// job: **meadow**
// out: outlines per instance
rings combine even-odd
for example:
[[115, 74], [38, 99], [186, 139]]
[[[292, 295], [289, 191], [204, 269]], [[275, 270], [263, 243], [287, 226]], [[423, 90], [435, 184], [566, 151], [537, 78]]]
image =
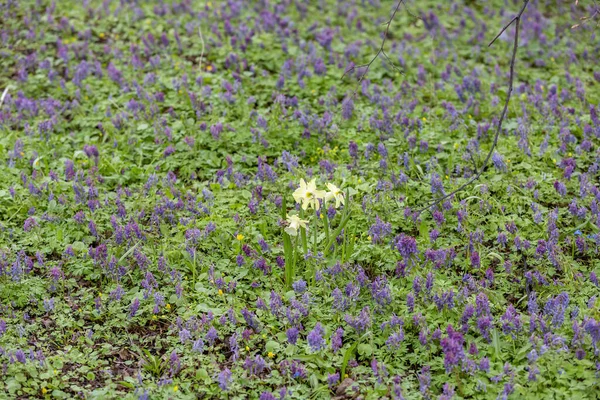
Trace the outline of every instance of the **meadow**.
[[[398, 3], [387, 0], [230, 0], [224, 1], [6, 0], [0, 4], [0, 373], [0, 399], [529, 399], [600, 399], [600, 26], [600, 5], [594, 1], [531, 0], [521, 16], [512, 92], [509, 85], [515, 26], [510, 26], [491, 47], [489, 43], [525, 4], [521, 0], [404, 1], [383, 33]], [[512, 94], [496, 145], [492, 147], [507, 95]], [[448, 198], [443, 198], [478, 175], [478, 179]]]

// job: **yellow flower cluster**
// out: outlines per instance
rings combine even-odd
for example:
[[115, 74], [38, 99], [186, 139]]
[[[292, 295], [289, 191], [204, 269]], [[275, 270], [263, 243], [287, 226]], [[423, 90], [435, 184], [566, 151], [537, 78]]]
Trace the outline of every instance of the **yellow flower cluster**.
[[[300, 204], [303, 210], [311, 209], [320, 210], [322, 200], [324, 204], [330, 201], [335, 201], [335, 208], [339, 208], [340, 206], [345, 204], [345, 200], [344, 195], [340, 188], [330, 183], [326, 184], [328, 191], [322, 190], [318, 190], [316, 186], [316, 179], [313, 179], [307, 183], [304, 179], [301, 179], [299, 188], [294, 191], [293, 196], [296, 203]], [[301, 227], [307, 230], [309, 221], [302, 219], [299, 216], [287, 214], [287, 227], [283, 230], [291, 236], [297, 236], [298, 231]]]
[[302, 209], [306, 210], [309, 208], [313, 208], [318, 211], [321, 205], [320, 200], [327, 202], [331, 200], [335, 200], [335, 207], [337, 208], [341, 205], [343, 205], [345, 200], [343, 192], [336, 186], [330, 183], [326, 185], [329, 191], [319, 190], [316, 187], [316, 178], [307, 183], [304, 179], [301, 179], [299, 188], [294, 191], [293, 196], [296, 202], [302, 205]]

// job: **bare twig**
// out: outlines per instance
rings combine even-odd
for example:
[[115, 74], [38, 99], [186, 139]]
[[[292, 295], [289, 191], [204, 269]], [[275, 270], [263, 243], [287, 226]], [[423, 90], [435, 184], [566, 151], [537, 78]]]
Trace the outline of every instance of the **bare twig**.
[[496, 37], [489, 43], [488, 47], [493, 45], [494, 43], [510, 25], [515, 24], [515, 34], [512, 55], [510, 63], [510, 71], [507, 95], [502, 113], [498, 122], [493, 142], [489, 152], [483, 164], [477, 173], [465, 183], [455, 190], [433, 201], [428, 205], [417, 211], [419, 213], [441, 203], [446, 199], [461, 191], [474, 182], [479, 179], [486, 169], [498, 142], [499, 136], [502, 130], [502, 126], [507, 112], [513, 89], [514, 73], [514, 69], [518, 47], [519, 47], [519, 29], [522, 16], [530, 0], [524, 0], [522, 8], [517, 15], [511, 21], [507, 23]]
[[[393, 12], [389, 20], [384, 23], [385, 29], [382, 42], [377, 52], [368, 63], [354, 66], [345, 71], [341, 78], [342, 80], [348, 74], [360, 68], [366, 68], [364, 72], [361, 75], [357, 83], [357, 89], [369, 71], [372, 64], [382, 55], [389, 61], [394, 69], [399, 72], [403, 74], [404, 73], [401, 69], [396, 66], [387, 54], [384, 49], [388, 36], [390, 27], [397, 13], [403, 4], [409, 14], [414, 17], [417, 18], [408, 8], [404, 2], [404, 0], [399, 0], [395, 7]], [[353, 91], [356, 95], [357, 90]]]
[[472, 162], [475, 174], [479, 173], [478, 172], [477, 166], [475, 160], [473, 156], [473, 152], [469, 150], [468, 152], [471, 162]]
[[[596, 16], [600, 15], [600, 7], [597, 1], [596, 0], [592, 0], [594, 4], [594, 13], [589, 16], [585, 16], [580, 18], [581, 22], [572, 26], [571, 29], [575, 29], [579, 27], [596, 18]], [[578, 0], [577, 0], [575, 5], [578, 5]]]

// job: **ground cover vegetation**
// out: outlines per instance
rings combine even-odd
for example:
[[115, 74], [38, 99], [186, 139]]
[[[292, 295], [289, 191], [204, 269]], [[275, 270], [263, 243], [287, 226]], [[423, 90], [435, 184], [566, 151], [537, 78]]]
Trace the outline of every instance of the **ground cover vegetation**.
[[[382, 0], [178, 1], [9, 1], [0, 2], [0, 368], [0, 398], [79, 398], [376, 399], [545, 398], [594, 399], [600, 391], [600, 255], [600, 43], [596, 2], [531, 0], [521, 18], [512, 97], [488, 167], [483, 169], [507, 95], [515, 31], [513, 23], [490, 48], [487, 43], [522, 9], [523, 1], [407, 1], [398, 8], [385, 38], [385, 49], [367, 71], [363, 65], [376, 54], [396, 3]], [[421, 210], [479, 174], [479, 179], [452, 196]]]

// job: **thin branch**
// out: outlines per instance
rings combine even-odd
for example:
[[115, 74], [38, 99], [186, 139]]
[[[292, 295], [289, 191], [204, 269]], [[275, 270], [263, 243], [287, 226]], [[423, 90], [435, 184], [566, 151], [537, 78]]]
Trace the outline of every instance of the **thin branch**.
[[475, 174], [479, 173], [478, 172], [477, 166], [475, 160], [473, 156], [473, 152], [469, 150], [468, 152], [471, 162], [472, 162]]
[[494, 140], [489, 152], [483, 164], [477, 173], [465, 183], [455, 190], [433, 201], [427, 206], [422, 208], [417, 211], [419, 213], [441, 203], [441, 202], [467, 187], [480, 178], [487, 166], [497, 145], [500, 133], [502, 132], [502, 126], [507, 112], [513, 89], [514, 75], [514, 68], [516, 59], [517, 51], [519, 47], [519, 29], [522, 16], [530, 0], [524, 0], [523, 5], [517, 16], [512, 19], [489, 44], [488, 47], [492, 45], [510, 25], [515, 24], [515, 34], [513, 46], [513, 50], [510, 65], [510, 71], [508, 87], [508, 91], [503, 110], [497, 125], [497, 129], [495, 133]]
[[[571, 29], [575, 29], [581, 26], [582, 26], [591, 20], [595, 19], [596, 16], [600, 15], [600, 7], [597, 1], [596, 0], [592, 0], [594, 4], [594, 10], [593, 14], [589, 16], [585, 16], [580, 18], [581, 23], [576, 24], [571, 27]], [[578, 5], [578, 0], [577, 0], [575, 5]]]
[[400, 8], [403, 3], [409, 14], [414, 16], [412, 13], [404, 3], [404, 0], [399, 0], [390, 18], [384, 25], [386, 26], [381, 44], [377, 52], [369, 62], [365, 64], [354, 66], [345, 71], [341, 78], [343, 80], [346, 75], [360, 68], [367, 68], [360, 77], [357, 83], [357, 89], [369, 71], [372, 64], [378, 59], [380, 55], [384, 55], [385, 58], [392, 63], [393, 67], [401, 73], [403, 73], [403, 71], [394, 65], [394, 64], [390, 59], [385, 52], [384, 47], [386, 42], [388, 38], [389, 31], [391, 24]]

